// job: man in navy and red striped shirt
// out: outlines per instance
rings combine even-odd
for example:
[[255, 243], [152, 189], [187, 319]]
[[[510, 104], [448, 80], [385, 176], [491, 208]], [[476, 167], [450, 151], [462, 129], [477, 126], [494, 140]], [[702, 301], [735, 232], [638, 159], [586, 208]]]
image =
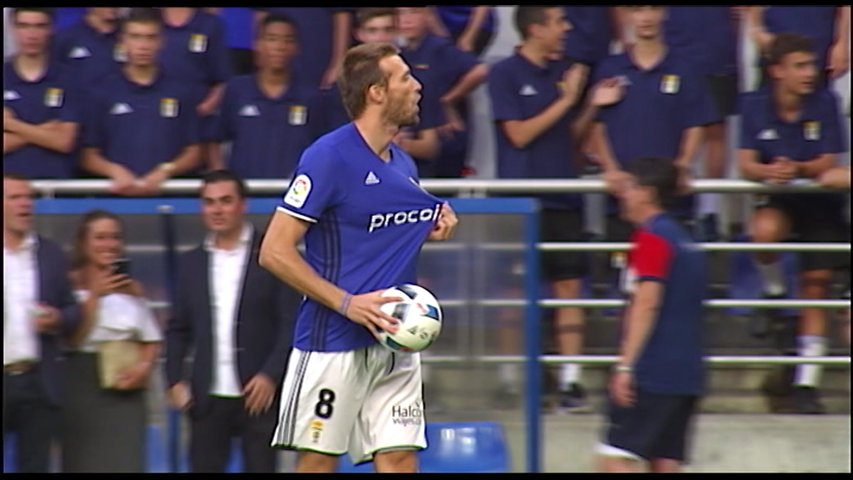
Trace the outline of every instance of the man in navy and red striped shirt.
[[707, 291], [707, 268], [705, 255], [693, 242], [689, 233], [665, 210], [672, 204], [678, 189], [678, 168], [670, 158], [642, 158], [628, 165], [629, 178], [618, 188], [624, 217], [636, 226], [626, 268], [623, 274], [623, 287], [629, 299], [624, 318], [619, 360], [609, 386], [609, 426], [597, 451], [603, 456], [602, 470], [609, 472], [644, 471], [647, 461], [652, 472], [677, 472], [685, 461], [692, 422], [699, 400], [704, 391], [705, 373], [703, 358], [703, 304]]

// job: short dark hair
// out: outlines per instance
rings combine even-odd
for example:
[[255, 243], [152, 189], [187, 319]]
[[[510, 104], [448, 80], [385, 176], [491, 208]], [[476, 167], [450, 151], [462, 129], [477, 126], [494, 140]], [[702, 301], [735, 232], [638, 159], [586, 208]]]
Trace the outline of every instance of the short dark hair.
[[30, 178], [23, 174], [15, 172], [4, 172], [3, 174], [4, 180], [11, 180], [24, 181], [29, 182]]
[[235, 183], [239, 197], [244, 200], [248, 195], [248, 190], [244, 180], [233, 171], [226, 169], [220, 169], [207, 172], [202, 178], [202, 191], [209, 184], [223, 182], [231, 182]]
[[515, 13], [514, 22], [517, 30], [522, 39], [525, 40], [529, 37], [529, 28], [533, 25], [543, 25], [547, 22], [547, 18], [546, 10], [554, 8], [562, 8], [555, 5], [548, 6], [542, 5], [529, 5], [527, 6], [518, 6]]
[[655, 189], [658, 203], [659, 206], [666, 210], [671, 208], [675, 199], [678, 195], [679, 168], [675, 164], [674, 160], [668, 158], [654, 157], [644, 157], [634, 161], [627, 166], [626, 172], [633, 176], [637, 184], [646, 187], [651, 187]]
[[160, 8], [145, 7], [143, 8], [131, 8], [127, 15], [122, 22], [122, 31], [124, 31], [126, 26], [131, 23], [149, 23], [156, 24], [161, 30], [164, 28], [164, 24]]
[[396, 24], [396, 11], [394, 7], [366, 7], [364, 8], [359, 8], [356, 12], [355, 18], [356, 22], [355, 28], [361, 28], [365, 23], [375, 18], [389, 16], [393, 18]]
[[815, 53], [814, 42], [809, 38], [798, 34], [790, 33], [780, 33], [774, 37], [767, 54], [767, 59], [768, 65], [777, 65], [781, 63], [786, 56], [792, 53]]
[[361, 116], [367, 106], [366, 99], [368, 89], [373, 85], [385, 86], [388, 82], [387, 74], [379, 65], [380, 61], [384, 58], [399, 54], [399, 50], [393, 45], [386, 43], [369, 43], [353, 47], [348, 50], [343, 61], [343, 68], [338, 83], [342, 99], [350, 118], [354, 120]]
[[43, 8], [21, 7], [16, 7], [11, 9], [12, 19], [16, 22], [18, 13], [26, 12], [30, 12], [41, 13], [47, 15], [50, 19], [52, 23], [55, 19], [55, 8]]
[[293, 29], [299, 39], [299, 27], [293, 18], [283, 13], [270, 13], [265, 16], [258, 29], [257, 28], [256, 38], [260, 38], [268, 25], [276, 23], [283, 23], [289, 25]]

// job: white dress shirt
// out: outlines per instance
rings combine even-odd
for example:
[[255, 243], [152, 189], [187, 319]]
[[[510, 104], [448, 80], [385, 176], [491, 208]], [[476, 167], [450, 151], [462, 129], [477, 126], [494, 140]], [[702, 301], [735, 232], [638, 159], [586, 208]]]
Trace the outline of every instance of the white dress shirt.
[[[151, 342], [159, 342], [163, 339], [161, 330], [149, 306], [146, 299], [123, 293], [113, 293], [104, 296], [99, 300], [96, 321], [89, 333], [77, 350], [87, 352], [98, 352], [98, 342], [128, 340], [146, 343]], [[90, 294], [89, 290], [78, 290], [74, 292], [79, 303], [87, 300]]]
[[4, 279], [3, 283], [4, 299], [3, 366], [22, 361], [38, 361], [40, 357], [40, 346], [33, 319], [33, 315], [39, 295], [37, 253], [38, 241], [36, 235], [31, 233], [24, 240], [18, 249], [9, 249], [4, 240]]
[[209, 284], [213, 323], [212, 327], [213, 341], [213, 372], [210, 395], [231, 397], [242, 396], [242, 387], [239, 379], [236, 358], [236, 323], [243, 283], [243, 279], [253, 231], [251, 224], [246, 223], [243, 228], [236, 248], [232, 250], [225, 250], [215, 247], [214, 236], [210, 233], [205, 240], [205, 248], [209, 253], [210, 259]]

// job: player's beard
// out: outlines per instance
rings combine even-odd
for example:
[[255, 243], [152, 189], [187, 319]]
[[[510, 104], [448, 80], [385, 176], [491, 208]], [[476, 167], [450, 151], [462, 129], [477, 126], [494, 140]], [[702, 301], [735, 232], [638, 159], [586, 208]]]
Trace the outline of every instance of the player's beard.
[[419, 121], [418, 110], [410, 107], [410, 101], [404, 97], [393, 98], [393, 101], [389, 103], [385, 113], [385, 118], [388, 123], [394, 125], [401, 127], [408, 127], [417, 125]]

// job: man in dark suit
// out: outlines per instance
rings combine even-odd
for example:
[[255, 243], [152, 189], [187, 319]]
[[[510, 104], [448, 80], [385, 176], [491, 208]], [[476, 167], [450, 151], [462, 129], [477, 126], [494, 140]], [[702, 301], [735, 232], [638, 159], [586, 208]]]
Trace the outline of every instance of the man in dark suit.
[[[233, 435], [241, 439], [244, 464], [248, 472], [275, 472], [275, 452], [270, 445], [276, 422], [275, 411], [290, 349], [295, 315], [300, 299], [297, 293], [260, 266], [258, 262], [260, 236], [246, 219], [246, 186], [239, 177], [227, 170], [217, 170], [204, 176], [201, 192], [203, 218], [209, 233], [203, 245], [184, 254], [179, 262], [178, 289], [173, 317], [166, 328], [166, 363], [169, 400], [172, 406], [187, 412], [190, 422], [190, 465], [193, 472], [224, 472]], [[184, 375], [185, 358], [191, 347], [194, 351], [192, 371], [188, 377]]]
[[61, 339], [70, 336], [80, 322], [80, 309], [73, 296], [68, 277], [68, 264], [62, 249], [55, 243], [33, 232], [33, 191], [25, 177], [11, 173], [4, 173], [4, 259], [3, 396], [3, 435], [14, 431], [17, 435], [16, 471], [21, 472], [41, 473], [48, 472], [50, 444], [59, 421], [58, 415], [61, 402], [58, 359]]

